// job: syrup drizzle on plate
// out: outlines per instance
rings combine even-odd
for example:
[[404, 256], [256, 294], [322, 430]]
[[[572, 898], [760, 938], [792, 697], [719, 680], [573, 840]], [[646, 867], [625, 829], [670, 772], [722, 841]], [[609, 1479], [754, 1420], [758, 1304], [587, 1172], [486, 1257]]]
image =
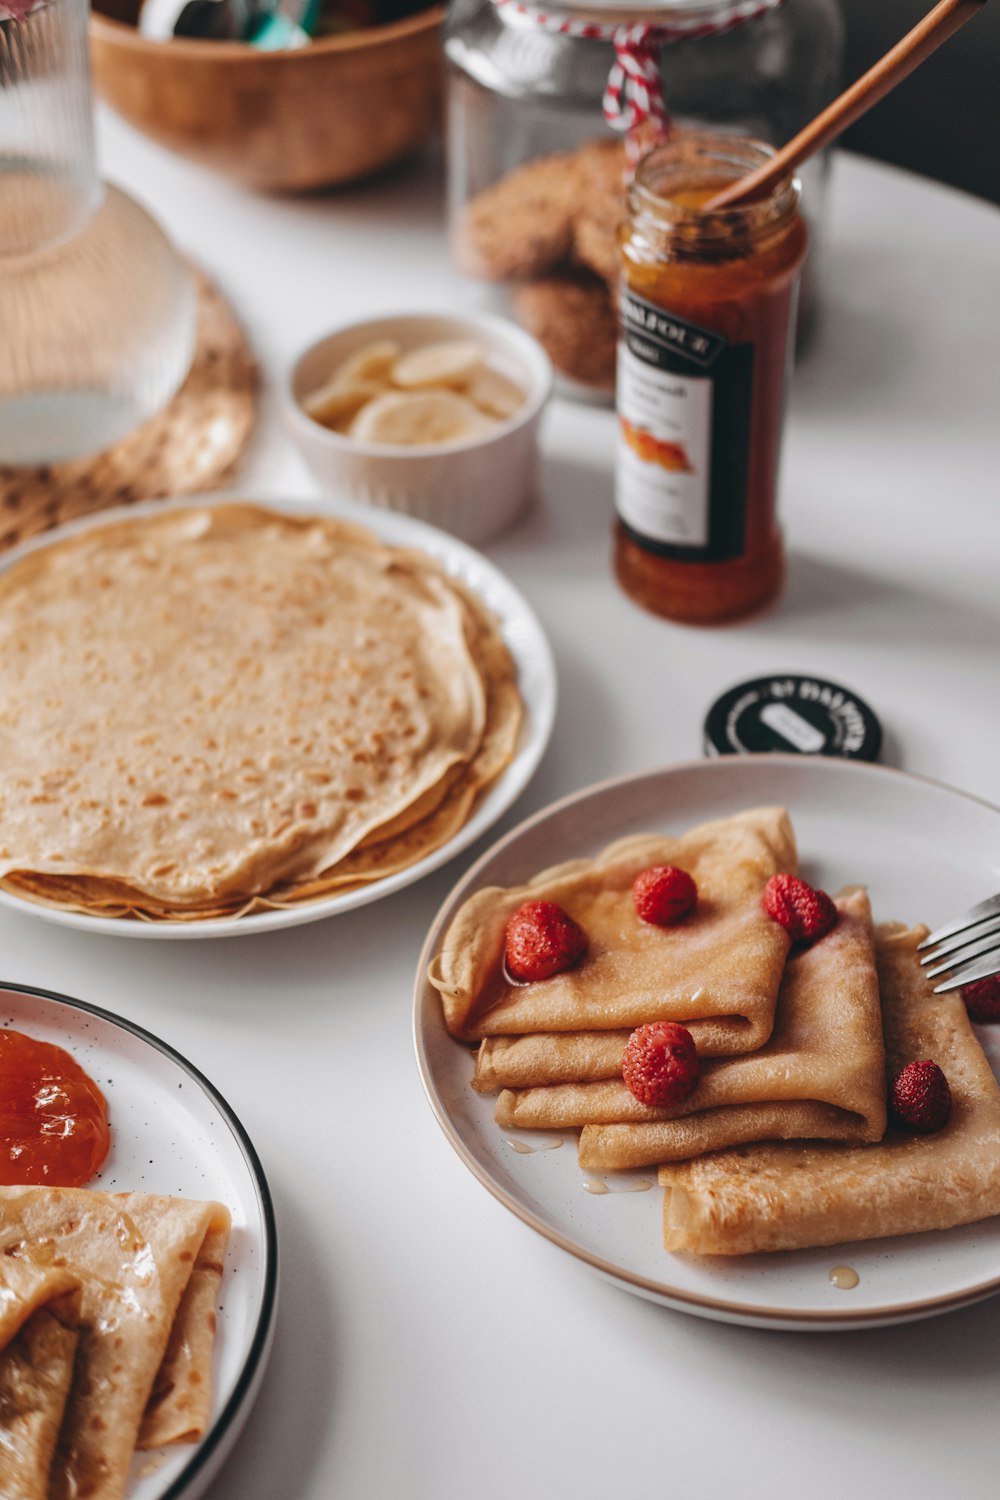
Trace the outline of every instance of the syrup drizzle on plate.
[[602, 1179], [586, 1175], [582, 1180], [582, 1185], [585, 1191], [594, 1195], [602, 1195], [612, 1193], [630, 1193], [647, 1191], [654, 1185], [650, 1179], [642, 1178], [632, 1178], [624, 1179], [612, 1186]]
[[532, 1154], [539, 1151], [547, 1151], [557, 1149], [563, 1145], [563, 1139], [556, 1138], [532, 1144], [522, 1140], [513, 1138], [506, 1138], [507, 1145], [517, 1154]]
[[848, 1290], [854, 1289], [859, 1283], [860, 1277], [856, 1270], [846, 1265], [839, 1265], [832, 1268], [827, 1275], [829, 1280], [837, 1289]]

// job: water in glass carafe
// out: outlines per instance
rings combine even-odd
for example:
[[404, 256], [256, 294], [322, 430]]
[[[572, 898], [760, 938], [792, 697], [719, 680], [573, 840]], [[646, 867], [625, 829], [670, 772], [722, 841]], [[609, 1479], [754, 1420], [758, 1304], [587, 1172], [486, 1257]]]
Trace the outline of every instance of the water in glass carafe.
[[43, 464], [102, 451], [158, 411], [180, 386], [189, 368], [194, 345], [195, 299], [189, 272], [155, 222], [126, 194], [101, 182], [96, 172], [86, 34], [87, 0], [0, 0], [0, 465]]

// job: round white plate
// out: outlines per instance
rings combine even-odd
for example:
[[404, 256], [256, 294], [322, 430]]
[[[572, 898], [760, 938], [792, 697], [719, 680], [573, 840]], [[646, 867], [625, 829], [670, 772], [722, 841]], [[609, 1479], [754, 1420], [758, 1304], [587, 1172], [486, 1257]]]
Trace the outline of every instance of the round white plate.
[[[671, 1307], [730, 1322], [801, 1330], [854, 1328], [912, 1320], [963, 1305], [1000, 1290], [1000, 1218], [945, 1232], [791, 1253], [730, 1259], [667, 1254], [661, 1247], [662, 1196], [654, 1171], [606, 1175], [607, 1195], [591, 1195], [576, 1161], [575, 1132], [542, 1135], [501, 1130], [492, 1120], [494, 1099], [473, 1093], [471, 1053], [447, 1035], [437, 994], [426, 981], [427, 968], [457, 907], [478, 888], [519, 884], [555, 862], [593, 855], [618, 837], [644, 831], [681, 832], [690, 825], [757, 805], [784, 804], [792, 814], [804, 877], [829, 891], [854, 881], [869, 886], [876, 919], [939, 924], [1000, 888], [1000, 809], [938, 784], [894, 770], [827, 759], [766, 755], [691, 763], [598, 785], [554, 804], [510, 833], [470, 869], [437, 916], [421, 957], [416, 986], [415, 1028], [419, 1068], [432, 1107], [452, 1146], [482, 1183], [507, 1207], [543, 1236], [623, 1287]], [[828, 1281], [830, 1269], [845, 1264], [858, 1271], [858, 1286], [842, 1291]], [[1000, 1027], [978, 1029], [995, 1066], [1000, 1060]], [[511, 1141], [547, 1145], [562, 1140], [562, 1147], [518, 1154]], [[650, 1190], [620, 1191], [646, 1182]]]
[[277, 1239], [270, 1194], [259, 1160], [241, 1124], [211, 1084], [182, 1056], [140, 1027], [87, 1004], [54, 993], [17, 985], [0, 984], [0, 1025], [66, 1049], [99, 1085], [108, 1101], [112, 1146], [100, 1173], [88, 1186], [108, 1191], [139, 1191], [222, 1202], [232, 1214], [232, 1228], [221, 1289], [213, 1374], [213, 1414], [206, 1436], [198, 1445], [182, 1444], [135, 1456], [127, 1500], [197, 1500], [214, 1477], [245, 1422], [262, 1377], [271, 1345], [277, 1293]]
[[181, 940], [241, 936], [309, 923], [350, 910], [395, 893], [446, 863], [487, 831], [524, 791], [542, 758], [553, 729], [556, 705], [556, 672], [550, 646], [535, 612], [500, 570], [476, 550], [432, 526], [402, 514], [346, 502], [291, 502], [243, 495], [207, 496], [167, 502], [152, 502], [106, 511], [45, 533], [0, 558], [0, 575], [30, 553], [77, 533], [146, 514], [161, 514], [167, 504], [176, 509], [249, 502], [289, 514], [333, 516], [365, 526], [390, 545], [418, 548], [436, 559], [446, 571], [474, 592], [499, 620], [502, 636], [516, 664], [524, 716], [514, 758], [476, 806], [472, 816], [449, 841], [409, 867], [359, 888], [290, 908], [260, 912], [243, 917], [192, 922], [152, 922], [96, 916], [37, 904], [0, 889], [0, 905], [82, 930], [132, 938]]

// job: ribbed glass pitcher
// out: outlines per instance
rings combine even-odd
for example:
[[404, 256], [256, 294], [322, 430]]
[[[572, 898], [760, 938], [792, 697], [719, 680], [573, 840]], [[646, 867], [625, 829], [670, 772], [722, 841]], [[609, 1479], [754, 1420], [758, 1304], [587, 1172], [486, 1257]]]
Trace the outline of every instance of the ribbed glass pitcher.
[[102, 451], [154, 414], [176, 392], [190, 367], [195, 335], [195, 298], [189, 271], [152, 218], [124, 193], [101, 182], [96, 168], [87, 46], [87, 0], [0, 0], [0, 465], [44, 464]]

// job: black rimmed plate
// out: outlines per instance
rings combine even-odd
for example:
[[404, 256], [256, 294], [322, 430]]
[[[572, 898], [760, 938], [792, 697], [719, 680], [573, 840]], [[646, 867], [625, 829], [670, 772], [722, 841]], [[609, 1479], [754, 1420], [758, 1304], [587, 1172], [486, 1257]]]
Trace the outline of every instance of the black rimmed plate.
[[198, 1445], [177, 1445], [135, 1456], [126, 1500], [198, 1500], [214, 1477], [243, 1426], [260, 1383], [271, 1347], [277, 1291], [277, 1238], [270, 1194], [259, 1159], [242, 1125], [209, 1081], [179, 1053], [135, 1024], [67, 996], [23, 986], [0, 984], [0, 1025], [60, 1046], [71, 1054], [100, 1086], [108, 1102], [113, 1144], [101, 1172], [88, 1186], [109, 1191], [137, 1191], [220, 1201], [230, 1210], [233, 1226], [221, 1285], [213, 1373], [213, 1412], [207, 1433]]

